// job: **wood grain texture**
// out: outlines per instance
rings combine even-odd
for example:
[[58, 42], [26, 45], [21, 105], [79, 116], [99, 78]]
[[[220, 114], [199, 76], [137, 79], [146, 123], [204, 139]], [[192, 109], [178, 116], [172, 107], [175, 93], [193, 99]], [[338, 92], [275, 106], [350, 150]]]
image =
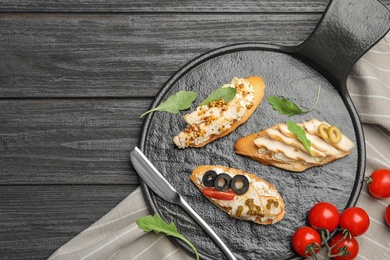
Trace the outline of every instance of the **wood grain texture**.
[[152, 100], [148, 99], [98, 99], [94, 100], [76, 99], [62, 99], [60, 100], [4, 100], [0, 102], [0, 120], [2, 127], [0, 134], [0, 159], [1, 171], [0, 185], [23, 184], [132, 184], [137, 184], [139, 180], [129, 161], [130, 150], [137, 145], [143, 120], [139, 116], [148, 109]]
[[6, 98], [79, 97], [154, 97], [164, 83], [181, 67], [194, 58], [213, 49], [231, 44], [254, 41], [274, 44], [291, 45], [301, 42], [311, 33], [320, 18], [320, 14], [277, 14], [273, 15], [253, 14], [232, 15], [220, 14], [216, 15], [200, 14], [138, 14], [122, 15], [104, 14], [100, 15], [80, 14], [1, 14], [0, 43], [0, 97]]
[[[101, 13], [114, 12], [118, 13], [125, 12], [133, 12], [137, 13], [150, 12], [156, 13], [169, 12], [177, 12], [186, 13], [190, 12], [201, 13], [286, 13], [324, 12], [330, 0], [295, 0], [291, 1], [287, 0], [263, 0], [259, 1], [253, 0], [248, 1], [244, 0], [214, 0], [199, 1], [187, 0], [178, 0], [162, 1], [156, 0], [148, 1], [136, 0], [138, 1], [115, 0], [111, 1], [97, 0], [73, 1], [75, 0], [55, 1], [51, 0], [45, 1], [34, 0], [30, 1], [21, 1], [3, 0], [0, 8], [0, 12], [77, 12], [86, 12]], [[388, 7], [390, 6], [390, 0], [382, 0], [381, 2]]]
[[158, 1], [160, 0], [142, 1], [137, 0], [135, 1], [115, 0], [111, 1], [95, 0], [75, 1], [71, 0], [59, 1], [50, 0], [46, 1], [32, 0], [34, 1], [20, 1], [4, 0], [0, 8], [0, 11], [7, 12], [91, 12], [209, 12], [213, 13], [218, 12], [323, 12], [330, 0], [313, 0], [309, 1], [303, 0], [296, 0], [292, 1], [286, 0], [264, 0], [260, 1], [252, 0], [249, 1], [241, 0], [236, 1], [232, 0], [222, 1], [224, 0], [208, 0], [204, 1], [182, 0]]
[[69, 186], [0, 186], [0, 212], [1, 216], [0, 221], [0, 259], [46, 259], [58, 248], [99, 219], [113, 208], [134, 190], [139, 185], [91, 185], [85, 186], [81, 185]]

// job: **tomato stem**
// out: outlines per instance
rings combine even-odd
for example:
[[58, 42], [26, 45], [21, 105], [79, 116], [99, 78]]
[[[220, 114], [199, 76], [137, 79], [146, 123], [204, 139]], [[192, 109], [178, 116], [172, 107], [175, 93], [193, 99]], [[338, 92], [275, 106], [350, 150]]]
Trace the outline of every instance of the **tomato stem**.
[[330, 233], [328, 229], [321, 229], [321, 236], [322, 240], [325, 244], [328, 249], [329, 246], [327, 242], [330, 236]]
[[337, 254], [333, 254], [335, 255], [329, 254], [330, 259], [331, 258], [333, 258], [337, 256], [346, 256], [351, 254], [349, 250], [348, 251], [348, 246], [343, 246], [345, 247], [338, 247], [339, 253]]
[[311, 244], [306, 247], [307, 252], [306, 255], [309, 256], [311, 256], [307, 254], [310, 253], [313, 259], [318, 260], [317, 257], [316, 252], [314, 252], [318, 249], [321, 249], [321, 246], [316, 242]]
[[325, 260], [328, 260], [330, 255], [331, 248], [329, 246], [328, 242], [327, 242], [330, 236], [330, 233], [328, 229], [321, 229], [320, 232], [321, 230], [320, 234], [321, 232], [321, 238], [325, 245], [327, 249], [327, 254], [325, 258]]
[[371, 176], [366, 176], [364, 179], [364, 181], [367, 185], [371, 183], [373, 180]]
[[342, 233], [343, 235], [333, 246], [329, 246], [329, 245], [327, 242], [327, 238], [329, 238], [329, 232], [330, 231], [326, 230], [326, 237], [325, 236], [323, 230], [321, 230], [321, 236], [327, 248], [327, 254], [325, 258], [325, 260], [328, 260], [337, 256], [346, 256], [350, 254], [351, 254], [347, 246], [342, 247], [338, 247], [340, 253], [332, 255], [331, 252], [334, 247], [342, 241], [348, 236], [350, 238], [352, 237], [351, 233], [346, 229], [343, 229]]

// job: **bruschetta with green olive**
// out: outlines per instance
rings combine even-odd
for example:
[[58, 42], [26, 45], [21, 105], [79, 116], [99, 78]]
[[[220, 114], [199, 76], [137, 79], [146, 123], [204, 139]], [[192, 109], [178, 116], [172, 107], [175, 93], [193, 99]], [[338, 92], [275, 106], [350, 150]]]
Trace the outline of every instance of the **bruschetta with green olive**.
[[237, 154], [247, 156], [265, 165], [270, 165], [294, 172], [301, 172], [311, 167], [317, 166], [321, 166], [341, 158], [350, 154], [350, 150], [355, 146], [351, 140], [341, 132], [339, 128], [324, 121], [320, 121], [314, 118], [309, 121], [305, 121], [301, 124], [297, 124], [302, 130], [306, 137], [310, 142], [310, 152], [298, 138], [296, 134], [290, 131], [287, 124], [281, 123], [257, 133], [254, 133], [239, 139], [235, 144], [235, 150]]

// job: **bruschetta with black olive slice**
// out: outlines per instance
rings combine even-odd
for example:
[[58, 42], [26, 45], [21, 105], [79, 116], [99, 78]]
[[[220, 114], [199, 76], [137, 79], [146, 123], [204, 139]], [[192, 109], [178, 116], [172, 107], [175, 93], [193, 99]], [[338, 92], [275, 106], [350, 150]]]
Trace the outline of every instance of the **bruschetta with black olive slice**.
[[285, 205], [281, 196], [275, 187], [255, 174], [251, 174], [238, 169], [226, 167], [218, 165], [203, 165], [194, 169], [190, 177], [192, 181], [204, 195], [208, 199], [216, 206], [230, 215], [230, 217], [250, 221], [264, 225], [273, 224], [283, 219], [285, 212]]

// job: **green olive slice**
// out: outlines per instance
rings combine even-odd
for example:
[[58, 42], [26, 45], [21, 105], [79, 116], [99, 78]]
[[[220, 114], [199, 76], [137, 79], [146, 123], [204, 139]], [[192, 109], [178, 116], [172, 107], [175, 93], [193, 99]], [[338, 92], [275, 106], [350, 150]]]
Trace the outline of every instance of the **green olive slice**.
[[341, 132], [339, 128], [335, 126], [332, 126], [327, 129], [327, 130], [329, 141], [334, 144], [341, 142], [342, 136]]
[[318, 132], [319, 136], [326, 140], [328, 139], [328, 134], [327, 130], [329, 129], [329, 125], [325, 124], [326, 123], [321, 123], [318, 128]]
[[243, 175], [235, 175], [231, 181], [231, 182], [230, 186], [233, 191], [234, 192], [239, 195], [246, 193], [249, 188], [249, 182], [248, 178]]

